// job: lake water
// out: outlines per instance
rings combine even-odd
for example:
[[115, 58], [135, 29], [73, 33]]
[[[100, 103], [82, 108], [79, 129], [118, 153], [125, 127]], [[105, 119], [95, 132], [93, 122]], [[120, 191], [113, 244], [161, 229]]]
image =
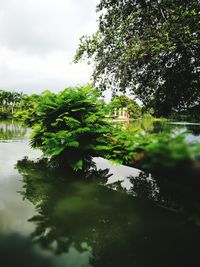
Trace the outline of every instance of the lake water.
[[[30, 131], [22, 127], [19, 123], [11, 121], [5, 122], [1, 121], [0, 126], [0, 250], [1, 266], [5, 267], [18, 266], [38, 267], [42, 266], [61, 267], [87, 267], [91, 266], [102, 267], [132, 267], [200, 266], [199, 246], [200, 242], [200, 229], [198, 217], [198, 208], [200, 203], [198, 195], [198, 190], [180, 189], [171, 185], [170, 190], [161, 190], [158, 184], [151, 180], [151, 175], [143, 173], [139, 170], [122, 166], [116, 166], [103, 159], [95, 159], [98, 168], [81, 175], [77, 175], [68, 170], [61, 173], [48, 169], [43, 161], [35, 161], [42, 154], [38, 151], [30, 149], [28, 142]], [[156, 123], [149, 128], [143, 125], [146, 131], [162, 131], [174, 126], [178, 131], [188, 127], [191, 132], [188, 138], [199, 140], [200, 132], [200, 125], [185, 125], [167, 123], [160, 125]]]

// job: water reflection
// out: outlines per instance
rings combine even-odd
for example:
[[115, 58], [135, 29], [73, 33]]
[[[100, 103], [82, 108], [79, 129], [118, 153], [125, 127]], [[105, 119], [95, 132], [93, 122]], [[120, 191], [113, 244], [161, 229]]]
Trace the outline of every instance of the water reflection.
[[33, 243], [31, 239], [16, 233], [12, 234], [6, 234], [0, 235], [0, 248], [1, 266], [6, 267], [20, 266], [21, 267], [80, 267], [78, 266], [85, 267], [90, 267], [91, 265], [89, 264], [87, 252], [80, 253], [71, 247], [69, 254], [64, 255], [60, 256], [53, 255], [50, 251], [45, 250], [41, 250], [39, 246]]
[[[79, 266], [146, 266], [150, 267], [161, 266], [199, 266], [195, 264], [200, 260], [198, 245], [200, 240], [200, 231], [195, 225], [191, 225], [185, 219], [185, 217], [175, 212], [156, 206], [153, 201], [157, 188], [155, 184], [150, 183], [144, 191], [140, 190], [144, 187], [145, 176], [132, 179], [133, 190], [137, 191], [140, 200], [128, 194], [115, 182], [115, 191], [105, 185], [109, 177], [108, 170], [88, 170], [87, 173], [75, 173], [69, 170], [64, 173], [47, 168], [45, 161], [32, 162], [26, 158], [18, 162], [17, 167], [23, 178], [24, 187], [21, 193], [24, 199], [27, 199], [34, 204], [38, 214], [29, 219], [35, 224], [35, 229], [32, 234], [32, 239], [35, 244], [39, 244], [42, 248], [52, 252], [56, 255], [68, 255], [66, 266], [70, 266], [70, 251], [74, 250], [85, 255], [84, 265], [76, 265]], [[137, 184], [143, 180], [143, 185]], [[146, 197], [146, 201], [142, 199]]]
[[130, 127], [136, 129], [141, 129], [146, 133], [157, 133], [174, 131], [181, 132], [186, 131], [190, 132], [190, 140], [195, 140], [200, 141], [200, 123], [177, 122], [175, 122], [164, 120], [156, 120], [152, 119], [147, 119], [135, 120], [128, 122], [127, 121], [121, 122], [115, 122], [115, 124], [119, 126], [123, 126], [124, 128], [128, 128]]
[[[31, 156], [32, 158], [37, 157], [42, 154], [31, 150], [28, 146], [28, 140], [26, 140], [24, 135], [26, 131], [21, 125], [16, 122], [8, 121], [1, 121], [0, 124], [1, 128], [0, 135], [0, 232], [6, 233], [17, 232], [24, 235], [28, 233], [32, 230], [32, 225], [26, 223], [27, 218], [34, 214], [34, 210], [31, 204], [27, 201], [23, 201], [17, 191], [21, 190], [22, 183], [20, 181], [20, 175], [14, 167], [18, 159], [22, 158], [25, 155]], [[19, 142], [19, 135], [21, 139]]]
[[[200, 232], [198, 225], [199, 217], [198, 175], [196, 175], [195, 186], [192, 187], [191, 177], [184, 180], [184, 176], [174, 174], [167, 178], [158, 176], [152, 177], [136, 169], [109, 165], [105, 166], [105, 160], [96, 158], [95, 162], [104, 170], [95, 169], [77, 174], [68, 169], [64, 173], [48, 169], [45, 161], [31, 161], [26, 158], [18, 163], [14, 170], [17, 160], [27, 155], [33, 158], [39, 157], [40, 153], [29, 148], [24, 129], [16, 122], [13, 127], [12, 123], [1, 123], [0, 140], [0, 249], [1, 264], [4, 267], [18, 266], [41, 267], [92, 267], [122, 267], [126, 266], [141, 267], [189, 266], [194, 267], [199, 266], [200, 258], [199, 252]], [[106, 167], [116, 174], [111, 177]], [[9, 130], [13, 133], [6, 134]]]
[[[174, 212], [182, 214], [186, 220], [190, 221], [199, 226], [200, 226], [200, 210], [199, 203], [200, 205], [199, 184], [198, 180], [195, 184], [194, 177], [191, 176], [189, 181], [188, 176], [184, 182], [184, 177], [178, 177], [183, 180], [181, 182], [176, 178], [177, 174], [172, 174], [172, 177], [154, 175], [153, 177], [149, 174], [144, 172], [140, 172], [139, 175], [131, 175], [126, 178], [131, 184], [129, 189], [124, 188], [121, 182], [117, 186], [120, 190], [125, 192], [134, 196], [138, 199], [141, 199], [153, 202], [161, 207]], [[115, 189], [115, 184], [113, 184], [113, 188]]]
[[41, 254], [35, 247], [33, 250], [32, 244], [30, 240], [18, 234], [6, 234], [8, 235], [3, 234], [5, 235], [0, 235], [0, 250], [1, 266], [6, 267], [16, 266], [25, 267], [29, 266], [30, 267], [36, 266], [39, 267], [48, 267], [52, 266], [51, 263], [50, 259], [45, 255]]
[[16, 121], [10, 120], [6, 120], [4, 121], [0, 121], [0, 138], [1, 142], [3, 141], [7, 142], [10, 141], [23, 140], [27, 132], [27, 129], [21, 125], [21, 123]]
[[189, 133], [187, 137], [187, 140], [192, 141], [200, 141], [200, 123], [189, 123], [179, 122], [161, 121], [154, 121], [153, 123], [152, 121], [153, 127], [153, 131], [151, 131], [156, 133], [163, 132], [168, 132], [172, 131], [181, 132], [187, 131]]
[[151, 175], [144, 172], [140, 172], [138, 176], [131, 176], [127, 177], [132, 185], [130, 189], [129, 188], [128, 193], [141, 199], [157, 201], [159, 200], [160, 193], [160, 189], [157, 184], [155, 180], [151, 177]]

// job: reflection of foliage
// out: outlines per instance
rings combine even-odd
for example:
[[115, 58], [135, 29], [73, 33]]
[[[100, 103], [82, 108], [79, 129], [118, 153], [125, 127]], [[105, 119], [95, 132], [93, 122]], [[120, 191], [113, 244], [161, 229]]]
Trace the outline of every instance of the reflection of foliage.
[[[140, 199], [149, 200], [153, 201], [159, 205], [173, 211], [179, 212], [183, 214], [190, 220], [198, 224], [199, 226], [200, 218], [200, 207], [199, 209], [200, 198], [197, 183], [195, 184], [196, 188], [193, 185], [188, 179], [180, 184], [177, 180], [178, 173], [174, 172], [169, 179], [166, 174], [162, 174], [162, 177], [157, 175], [152, 176], [146, 173], [142, 172], [137, 176], [131, 176], [127, 177], [132, 185], [128, 192], [130, 194], [135, 196]], [[184, 179], [182, 176], [180, 178]]]
[[48, 91], [44, 92], [40, 97], [36, 99], [34, 106], [27, 110], [27, 115], [25, 119], [28, 124], [34, 128], [31, 140], [31, 144], [33, 148], [37, 148], [42, 150], [45, 156], [49, 157], [54, 166], [70, 166], [75, 169], [83, 169], [86, 161], [92, 157], [102, 155], [106, 147], [106, 134], [109, 133], [109, 125], [104, 120], [104, 113], [101, 108], [102, 104], [98, 102], [99, 93], [90, 85], [84, 87], [68, 88], [57, 94], [52, 93]]
[[183, 173], [177, 172], [175, 171], [169, 175], [168, 173], [162, 175], [162, 176], [158, 174], [154, 175], [154, 179], [156, 180], [159, 191], [159, 195], [158, 199], [161, 203], [163, 205], [167, 207], [175, 209], [187, 215], [191, 220], [196, 217], [200, 222], [200, 210], [199, 206], [200, 202], [199, 190], [198, 189], [200, 185], [199, 178], [199, 173], [195, 175], [195, 174], [189, 172]]
[[32, 244], [31, 240], [17, 234], [3, 235], [1, 233], [0, 238], [0, 248], [1, 266], [8, 267], [14, 266], [27, 267], [27, 266], [32, 267], [54, 267], [51, 262], [51, 258], [46, 255], [44, 255], [37, 250], [37, 249], [32, 246]]
[[182, 132], [186, 131], [190, 134], [194, 135], [195, 136], [200, 136], [200, 124], [196, 123], [197, 124], [193, 123], [181, 122], [180, 121], [176, 122], [170, 121], [166, 122], [165, 120], [161, 121], [153, 121], [153, 125], [154, 131], [155, 133], [162, 132], [171, 131]]
[[[31, 221], [36, 223], [37, 227], [33, 237], [42, 244], [42, 246], [50, 248], [54, 250], [58, 253], [65, 251], [73, 244], [78, 250], [83, 250], [82, 244], [85, 242], [89, 246], [96, 247], [97, 250], [103, 250], [102, 244], [108, 245], [115, 241], [120, 242], [123, 233], [119, 229], [124, 226], [130, 230], [137, 222], [138, 218], [123, 211], [124, 202], [128, 198], [123, 194], [119, 194], [93, 181], [98, 179], [100, 183], [105, 183], [108, 177], [107, 171], [91, 171], [86, 175], [88, 180], [82, 181], [86, 174], [74, 173], [75, 172], [68, 173], [67, 183], [62, 174], [57, 172], [52, 169], [47, 169], [45, 161], [39, 161], [35, 163], [26, 159], [17, 163], [17, 168], [23, 176], [24, 186], [23, 197], [30, 200], [35, 205], [39, 214], [32, 218]], [[113, 230], [108, 234], [108, 229]], [[122, 211], [119, 213], [119, 208]]]
[[154, 129], [153, 124], [153, 119], [152, 117], [148, 117], [148, 118], [145, 116], [143, 116], [143, 119], [141, 121], [141, 128], [147, 133], [149, 132], [153, 132]]
[[134, 195], [138, 198], [149, 200], [153, 200], [157, 201], [158, 199], [159, 193], [159, 189], [155, 181], [156, 180], [151, 179], [146, 173], [142, 172], [141, 172], [138, 177], [132, 176], [127, 177], [130, 181], [132, 185], [131, 189], [128, 191], [133, 195]]
[[[35, 163], [26, 159], [17, 163], [17, 168], [22, 175], [24, 184], [22, 195], [34, 204], [38, 213], [30, 220], [37, 226], [32, 236], [35, 241], [40, 243], [44, 247], [52, 250], [57, 253], [65, 253], [72, 246], [81, 251], [88, 249], [91, 253], [91, 260], [92, 266], [103, 266], [107, 267], [116, 266], [132, 266], [132, 263], [137, 266], [147, 266], [151, 267], [170, 266], [188, 266], [188, 262], [191, 266], [199, 260], [198, 247], [198, 243], [200, 239], [200, 234], [197, 229], [182, 223], [182, 219], [178, 215], [154, 206], [150, 203], [136, 200], [133, 197], [122, 192], [114, 191], [104, 186], [97, 183], [98, 180], [101, 184], [101, 178], [105, 182], [107, 179], [107, 171], [103, 171], [99, 172], [94, 170], [87, 174], [87, 179], [83, 179], [86, 175], [74, 172], [65, 172], [65, 175], [45, 167], [45, 162], [40, 161]], [[65, 179], [66, 173], [69, 177]]]
[[26, 133], [26, 128], [25, 128], [19, 123], [15, 121], [5, 120], [7, 121], [1, 121], [0, 124], [0, 140], [4, 140], [23, 139]]
[[151, 116], [151, 117], [146, 118], [146, 115], [144, 115], [141, 119], [135, 120], [130, 121], [132, 122], [122, 121], [115, 121], [116, 126], [119, 126], [125, 129], [129, 128], [136, 129], [140, 129], [146, 133], [158, 133], [164, 130], [166, 131], [170, 131], [166, 128], [170, 128], [168, 126], [168, 124], [167, 127], [163, 127], [166, 126], [166, 120], [164, 119], [156, 119]]

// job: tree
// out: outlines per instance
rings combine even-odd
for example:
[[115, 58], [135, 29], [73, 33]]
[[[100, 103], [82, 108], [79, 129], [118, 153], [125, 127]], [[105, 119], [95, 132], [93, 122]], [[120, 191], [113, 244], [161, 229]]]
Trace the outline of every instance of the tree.
[[129, 102], [127, 106], [127, 111], [128, 113], [130, 118], [135, 118], [135, 119], [141, 116], [142, 115], [141, 108], [133, 99], [129, 99]]
[[120, 96], [115, 96], [108, 105], [110, 111], [111, 111], [113, 114], [115, 109], [126, 108], [128, 113], [131, 118], [139, 118], [137, 117], [141, 116], [141, 107], [137, 104], [135, 100], [131, 99], [124, 95], [118, 95]]
[[117, 96], [113, 97], [110, 103], [110, 106], [113, 111], [116, 107], [116, 109], [127, 107], [128, 103], [129, 103], [129, 99], [128, 97], [124, 95], [119, 95], [121, 96]]
[[0, 104], [2, 113], [7, 112], [5, 113], [9, 113], [11, 112], [13, 116], [16, 107], [17, 107], [24, 97], [25, 95], [23, 93], [13, 92], [2, 90], [0, 90]]
[[14, 92], [10, 93], [12, 94], [11, 99], [12, 100], [11, 103], [12, 114], [14, 114], [15, 110], [16, 107], [18, 106], [25, 96], [23, 93]]
[[31, 126], [33, 122], [32, 123], [32, 118], [34, 119], [36, 115], [35, 114], [35, 109], [39, 100], [40, 100], [41, 96], [37, 94], [34, 94], [30, 95], [23, 95], [20, 102], [19, 102], [18, 106], [18, 110], [19, 111], [15, 112], [15, 117], [20, 120], [24, 121], [27, 125]]
[[33, 106], [28, 110], [24, 116], [26, 123], [34, 128], [31, 140], [31, 144], [33, 148], [37, 148], [42, 150], [45, 156], [49, 157], [51, 165], [55, 167], [71, 167], [76, 170], [85, 169], [86, 165], [91, 162], [91, 157], [103, 155], [103, 151], [107, 148], [106, 143], [107, 139], [106, 135], [110, 132], [110, 127], [104, 120], [104, 113], [101, 108], [101, 103], [98, 102], [98, 91], [89, 85], [84, 87], [68, 88], [57, 94], [47, 91], [37, 98], [34, 96]]
[[75, 62], [87, 58], [92, 58], [94, 61], [94, 70], [93, 75], [94, 81], [101, 85], [102, 90], [107, 87], [118, 88], [124, 93], [127, 89], [132, 90], [137, 97], [141, 100], [146, 108], [153, 107], [157, 115], [167, 115], [174, 111], [184, 110], [199, 103], [198, 99], [200, 95], [199, 84], [200, 86], [200, 70], [199, 66], [200, 60], [200, 46], [199, 13], [200, 7], [199, 0], [187, 0], [183, 1], [163, 0], [101, 0], [96, 9], [100, 12], [98, 31], [90, 37], [86, 36], [82, 36], [75, 58]]

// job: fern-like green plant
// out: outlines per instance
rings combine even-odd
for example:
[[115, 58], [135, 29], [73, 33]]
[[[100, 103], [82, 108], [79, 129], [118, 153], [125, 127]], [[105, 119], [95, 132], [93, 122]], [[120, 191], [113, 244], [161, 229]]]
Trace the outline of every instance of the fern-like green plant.
[[33, 127], [33, 131], [31, 137], [31, 146], [42, 150], [45, 156], [49, 157], [51, 163], [55, 166], [71, 166], [74, 170], [83, 169], [88, 160], [96, 156], [103, 156], [107, 142], [107, 136], [110, 131], [110, 127], [104, 119], [104, 114], [102, 109], [98, 100], [98, 92], [90, 84], [84, 87], [68, 88], [57, 94], [47, 91], [42, 94], [37, 100], [33, 109], [27, 111], [26, 118], [31, 117], [28, 121], [29, 125]]

